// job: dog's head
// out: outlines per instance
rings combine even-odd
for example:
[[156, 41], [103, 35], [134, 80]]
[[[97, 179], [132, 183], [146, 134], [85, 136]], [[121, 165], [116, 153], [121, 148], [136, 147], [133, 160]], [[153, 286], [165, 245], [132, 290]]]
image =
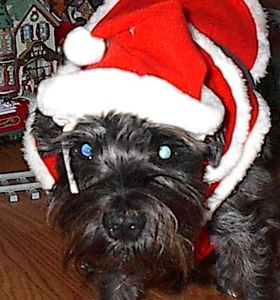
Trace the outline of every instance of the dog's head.
[[[186, 132], [178, 128], [157, 125], [131, 115], [111, 114], [100, 117], [88, 117], [81, 119], [71, 132], [65, 132], [49, 118], [37, 113], [33, 128], [33, 133], [37, 140], [39, 153], [43, 156], [55, 153], [59, 158], [59, 167], [60, 179], [54, 188], [49, 210], [66, 237], [65, 261], [74, 258], [78, 265], [86, 258], [94, 268], [108, 272], [116, 271], [125, 274], [136, 274], [149, 284], [154, 280], [162, 282], [162, 278], [168, 277], [169, 282], [185, 282], [194, 258], [194, 246], [203, 224], [204, 202], [206, 187], [202, 180], [206, 156], [209, 151], [205, 143], [199, 142]], [[70, 167], [79, 192], [71, 193], [63, 156], [63, 148], [68, 151], [70, 158]]]

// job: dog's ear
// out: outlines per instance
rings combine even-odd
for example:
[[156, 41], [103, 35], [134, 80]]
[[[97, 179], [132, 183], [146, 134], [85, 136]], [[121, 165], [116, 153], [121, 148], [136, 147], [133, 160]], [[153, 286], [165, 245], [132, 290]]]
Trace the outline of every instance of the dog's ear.
[[206, 140], [205, 141], [208, 147], [208, 157], [207, 157], [209, 164], [213, 167], [217, 167], [219, 164], [223, 153], [225, 142], [224, 131], [225, 130], [221, 128], [221, 129], [217, 131], [214, 135], [210, 136], [207, 136]]
[[35, 112], [35, 117], [34, 121], [32, 125], [32, 133], [36, 141], [37, 146], [39, 154], [43, 157], [48, 155], [57, 154], [61, 152], [61, 143], [62, 127], [56, 124], [51, 117], [48, 117], [42, 114], [40, 111], [36, 110]]

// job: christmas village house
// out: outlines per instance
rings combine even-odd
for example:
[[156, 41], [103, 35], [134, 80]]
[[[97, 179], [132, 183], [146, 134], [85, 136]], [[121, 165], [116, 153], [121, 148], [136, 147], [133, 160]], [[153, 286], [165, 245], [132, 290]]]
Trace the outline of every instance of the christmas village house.
[[40, 81], [50, 76], [56, 71], [59, 58], [56, 47], [55, 36], [55, 27], [59, 25], [59, 20], [50, 12], [48, 4], [43, 1], [29, 0], [22, 1], [12, 0], [8, 0], [6, 3], [7, 10], [13, 22], [15, 46], [15, 56], [19, 81], [20, 93], [24, 92], [26, 90], [33, 92], [35, 91]]
[[35, 92], [40, 81], [50, 76], [56, 71], [60, 56], [57, 52], [55, 37], [55, 27], [59, 25], [59, 21], [50, 11], [49, 5], [43, 1], [29, 0], [20, 1], [16, 0], [0, 0], [0, 135], [21, 131], [24, 127], [27, 111], [27, 103], [20, 99], [27, 91], [29, 94]]

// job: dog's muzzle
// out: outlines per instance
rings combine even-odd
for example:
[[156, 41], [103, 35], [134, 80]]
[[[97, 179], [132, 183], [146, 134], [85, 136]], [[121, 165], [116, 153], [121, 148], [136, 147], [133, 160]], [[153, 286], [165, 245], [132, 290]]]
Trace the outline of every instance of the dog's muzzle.
[[112, 210], [103, 214], [102, 224], [106, 231], [109, 237], [115, 240], [124, 242], [129, 241], [135, 241], [140, 236], [144, 229], [146, 224], [146, 218], [144, 213], [134, 210], [121, 211], [117, 210]]

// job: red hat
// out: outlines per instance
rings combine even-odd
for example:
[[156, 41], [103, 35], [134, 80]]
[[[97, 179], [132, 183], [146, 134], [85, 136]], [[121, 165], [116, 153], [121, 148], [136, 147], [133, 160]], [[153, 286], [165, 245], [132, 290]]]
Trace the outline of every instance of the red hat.
[[[226, 136], [226, 146], [220, 165], [215, 168], [208, 166], [205, 172], [205, 181], [216, 186], [207, 202], [212, 213], [221, 204], [243, 178], [251, 164], [260, 151], [264, 138], [270, 127], [269, 109], [262, 97], [245, 84], [244, 71], [251, 74], [255, 82], [264, 76], [270, 54], [267, 36], [265, 14], [257, 0], [217, 0], [211, 5], [208, 0], [107, 0], [99, 7], [86, 26], [77, 28], [67, 35], [64, 45], [65, 54], [69, 62], [61, 68], [55, 77], [46, 80], [40, 84], [37, 98], [38, 109], [67, 130], [72, 130], [79, 118], [89, 114], [96, 115], [111, 111], [132, 113], [155, 122], [177, 126], [189, 131], [195, 138], [202, 139], [216, 132], [223, 123], [227, 129]], [[32, 120], [31, 116], [25, 139], [26, 157], [31, 167], [46, 189], [51, 188], [58, 176], [53, 171], [54, 160], [51, 164], [42, 160], [37, 152], [31, 132]]]

